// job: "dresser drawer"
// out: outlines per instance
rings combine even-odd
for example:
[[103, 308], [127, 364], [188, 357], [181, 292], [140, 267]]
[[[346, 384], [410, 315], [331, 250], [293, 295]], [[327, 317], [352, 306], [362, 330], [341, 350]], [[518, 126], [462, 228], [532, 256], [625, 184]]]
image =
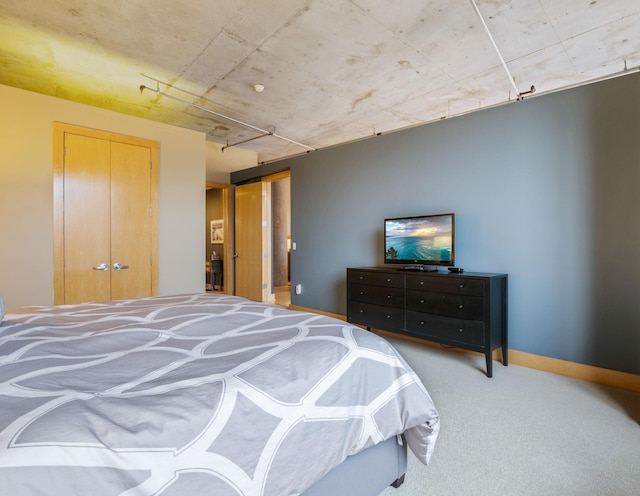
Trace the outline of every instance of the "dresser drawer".
[[406, 295], [406, 305], [407, 309], [416, 311], [460, 318], [465, 319], [484, 320], [485, 310], [485, 299], [477, 296], [471, 296], [449, 293], [439, 293], [423, 291], [407, 290]]
[[404, 292], [402, 288], [387, 287], [359, 284], [349, 284], [349, 297], [351, 300], [374, 304], [378, 305], [391, 306], [402, 308], [404, 301]]
[[348, 310], [347, 321], [351, 323], [359, 324], [370, 327], [378, 328], [384, 330], [392, 330], [402, 328], [404, 324], [404, 310], [400, 308], [386, 307], [378, 305], [355, 301], [351, 301]]
[[426, 339], [433, 338], [436, 340], [447, 340], [447, 341], [476, 346], [485, 346], [485, 327], [483, 321], [467, 320], [422, 313], [413, 311], [407, 311], [406, 316], [406, 330], [424, 335]]
[[481, 296], [485, 296], [485, 283], [483, 280], [453, 276], [447, 276], [407, 275], [406, 280], [406, 290], [417, 290], [437, 292], [442, 292], [465, 295]]
[[404, 275], [401, 273], [392, 273], [371, 271], [353, 270], [348, 270], [347, 273], [349, 283], [365, 284], [370, 285], [401, 288], [404, 288]]

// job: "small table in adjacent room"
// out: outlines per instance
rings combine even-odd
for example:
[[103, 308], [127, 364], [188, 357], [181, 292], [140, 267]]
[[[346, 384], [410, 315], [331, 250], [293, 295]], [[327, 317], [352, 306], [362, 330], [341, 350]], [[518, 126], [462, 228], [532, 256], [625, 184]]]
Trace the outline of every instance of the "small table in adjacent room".
[[221, 291], [223, 286], [223, 265], [222, 260], [218, 259], [210, 260], [211, 286], [214, 291]]

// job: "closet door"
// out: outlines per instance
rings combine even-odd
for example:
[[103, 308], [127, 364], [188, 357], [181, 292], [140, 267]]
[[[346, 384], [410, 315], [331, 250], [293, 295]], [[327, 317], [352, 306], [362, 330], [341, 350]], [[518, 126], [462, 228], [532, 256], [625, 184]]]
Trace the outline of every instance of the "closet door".
[[110, 141], [72, 134], [67, 134], [65, 141], [66, 154], [64, 164], [64, 304], [92, 301], [103, 301], [111, 299], [110, 245], [111, 241], [110, 226], [111, 185], [110, 172]]
[[147, 140], [55, 123], [54, 139], [54, 304], [64, 304], [144, 297], [157, 294], [158, 269], [157, 264], [157, 143]]
[[152, 239], [151, 224], [152, 214], [150, 184], [151, 174], [151, 160], [149, 148], [114, 141], [111, 145], [111, 265], [111, 300], [151, 296], [151, 249]]

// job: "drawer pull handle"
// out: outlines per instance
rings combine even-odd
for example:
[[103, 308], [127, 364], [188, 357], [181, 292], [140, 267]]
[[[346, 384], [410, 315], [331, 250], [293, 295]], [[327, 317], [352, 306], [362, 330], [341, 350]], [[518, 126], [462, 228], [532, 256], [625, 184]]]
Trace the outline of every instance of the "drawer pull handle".
[[359, 313], [361, 313], [361, 314], [365, 312], [361, 309], [360, 311], [359, 309]]
[[420, 301], [421, 304], [425, 303], [425, 301], [426, 300], [422, 299]]
[[387, 315], [386, 318], [389, 319], [391, 318], [391, 315]]
[[361, 281], [364, 277], [365, 276], [359, 276], [359, 278]]
[[424, 281], [420, 281], [420, 285], [424, 285]]
[[464, 307], [463, 303], [462, 305], [461, 303], [458, 307], [459, 309], [463, 309]]
[[459, 328], [458, 331], [460, 333], [464, 332], [464, 328]]
[[425, 325], [425, 323], [426, 322], [422, 321], [421, 320], [420, 325]]
[[465, 285], [463, 284], [459, 284], [459, 289], [464, 289]]
[[364, 295], [364, 291], [360, 291], [360, 295]]
[[391, 295], [387, 295], [386, 297], [387, 299], [391, 299]]
[[388, 277], [387, 282], [390, 282], [392, 280], [389, 278]]

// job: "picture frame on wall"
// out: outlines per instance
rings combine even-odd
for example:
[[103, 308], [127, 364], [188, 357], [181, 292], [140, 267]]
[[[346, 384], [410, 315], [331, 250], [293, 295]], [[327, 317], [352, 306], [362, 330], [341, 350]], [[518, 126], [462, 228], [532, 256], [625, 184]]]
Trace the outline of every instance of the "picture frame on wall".
[[217, 244], [224, 243], [224, 238], [223, 219], [213, 220], [210, 222], [211, 240], [211, 244]]

